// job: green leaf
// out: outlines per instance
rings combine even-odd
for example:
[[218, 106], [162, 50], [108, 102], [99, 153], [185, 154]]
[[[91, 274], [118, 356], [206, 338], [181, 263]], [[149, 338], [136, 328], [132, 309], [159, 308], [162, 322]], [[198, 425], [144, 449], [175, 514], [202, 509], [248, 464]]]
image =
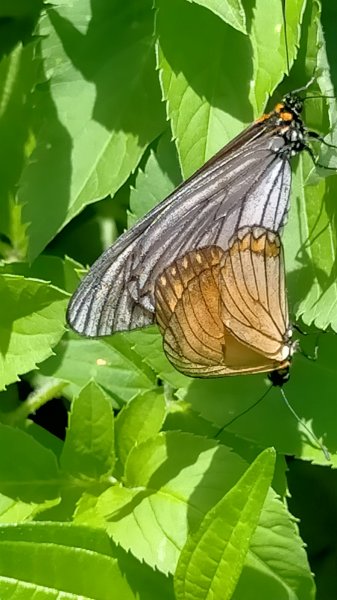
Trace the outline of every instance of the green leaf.
[[237, 483], [217, 505], [206, 515], [197, 531], [190, 535], [180, 555], [175, 575], [175, 589], [177, 600], [188, 599], [194, 600], [206, 598], [229, 600], [232, 596], [238, 581], [248, 551], [251, 538], [257, 526], [262, 509], [273, 475], [275, 460], [275, 451], [270, 448], [261, 453]]
[[25, 256], [27, 244], [27, 225], [22, 224], [22, 209], [15, 201], [18, 182], [22, 171], [26, 163], [29, 148], [32, 143], [31, 134], [32, 107], [30, 100], [31, 91], [36, 83], [39, 63], [35, 58], [35, 44], [30, 43], [23, 47], [19, 44], [8, 56], [4, 56], [0, 63], [0, 134], [2, 142], [0, 148], [0, 232], [5, 235], [0, 244], [0, 254], [9, 260], [17, 259]]
[[[296, 171], [292, 186], [292, 198], [289, 222], [286, 228], [284, 239], [287, 263], [287, 269], [290, 273], [288, 280], [288, 290], [290, 294], [290, 306], [294, 305], [297, 319], [301, 316], [304, 322], [325, 329], [330, 326], [337, 331], [337, 296], [335, 259], [337, 244], [332, 215], [334, 208], [337, 185], [336, 176], [323, 179], [313, 175], [313, 165], [310, 157], [303, 156]], [[320, 27], [316, 21], [310, 36], [311, 43], [310, 47], [312, 54], [318, 44], [317, 65], [319, 74], [318, 83], [323, 95], [331, 95], [332, 86], [324, 41]], [[329, 143], [335, 143], [337, 138], [336, 129], [336, 101], [330, 97], [328, 101], [331, 134], [328, 139]], [[319, 158], [319, 163], [332, 167], [337, 164], [332, 149], [322, 146]], [[311, 102], [306, 104], [312, 107], [309, 116], [318, 115], [321, 123], [325, 115], [322, 107], [313, 107]], [[320, 170], [322, 175], [330, 174], [334, 171]]]
[[269, 600], [273, 598], [285, 598], [295, 600], [312, 600], [316, 598], [314, 581], [305, 551], [304, 544], [299, 535], [295, 519], [290, 515], [285, 506], [270, 489], [260, 517], [259, 523], [251, 539], [250, 546], [242, 572], [236, 589], [233, 595], [233, 600], [257, 600]]
[[162, 389], [147, 392], [132, 399], [120, 412], [117, 417], [115, 430], [116, 434], [116, 450], [119, 458], [124, 465], [129, 454], [132, 448], [159, 433], [165, 417], [166, 411], [165, 401]]
[[0, 275], [0, 295], [2, 304], [0, 319], [0, 389], [13, 382], [18, 380], [18, 375], [34, 369], [36, 365], [53, 354], [52, 349], [64, 334], [64, 316], [67, 299], [67, 295], [59, 289], [40, 281], [11, 275]]
[[55, 377], [69, 382], [68, 395], [76, 394], [92, 379], [106, 390], [110, 392], [119, 402], [116, 407], [122, 402], [127, 401], [140, 392], [153, 388], [156, 382], [155, 374], [148, 369], [141, 368], [139, 359], [132, 351], [129, 345], [118, 346], [118, 335], [113, 342], [114, 346], [106, 340], [76, 339], [63, 340], [55, 350], [55, 356], [44, 362], [40, 369], [42, 375]]
[[111, 403], [99, 386], [92, 380], [81, 391], [78, 397], [74, 399], [71, 409], [69, 425], [61, 458], [61, 465], [63, 469], [74, 477], [84, 477], [97, 479], [112, 472], [115, 458], [114, 451], [114, 421]]
[[[322, 12], [321, 19], [325, 42], [322, 47], [318, 51], [318, 59], [325, 72], [328, 71], [330, 80], [335, 84], [337, 76], [337, 65], [334, 59], [335, 39], [335, 30], [334, 25], [337, 14], [337, 8], [336, 3], [324, 2], [322, 6]], [[329, 90], [333, 93], [328, 95], [334, 95], [333, 89]], [[336, 129], [336, 123], [334, 119], [334, 126]]]
[[28, 520], [34, 515], [37, 506], [32, 503], [25, 503], [21, 501], [16, 500], [0, 494], [0, 523], [9, 523], [13, 522], [18, 523]]
[[141, 331], [131, 331], [122, 335], [132, 346], [134, 350], [144, 363], [153, 369], [159, 378], [167, 382], [176, 388], [187, 387], [191, 384], [193, 380], [178, 372], [169, 362], [164, 353], [162, 337], [158, 330], [157, 326], [151, 326]]
[[79, 285], [80, 279], [78, 275], [78, 271], [84, 268], [80, 264], [67, 256], [63, 259], [57, 256], [47, 255], [41, 255], [31, 264], [17, 262], [8, 264], [0, 265], [0, 273], [17, 275], [44, 280], [51, 283], [55, 286], [70, 293], [74, 292]]
[[[177, 430], [196, 434], [211, 438], [215, 438], [219, 428], [214, 426], [192, 409], [190, 404], [182, 399], [178, 401], [171, 401], [168, 406], [169, 411], [165, 420], [164, 429], [167, 430]], [[241, 455], [243, 455], [239, 452], [237, 453]]]
[[18, 17], [20, 18], [31, 15], [33, 16], [38, 8], [41, 6], [42, 0], [32, 0], [28, 3], [24, 0], [2, 0], [0, 8], [0, 16], [11, 17]]
[[232, 486], [242, 474], [245, 464], [239, 456], [230, 453], [227, 448], [217, 445], [214, 441], [180, 432], [168, 432], [154, 437], [134, 447], [129, 454], [125, 469], [124, 479], [127, 490], [121, 490], [115, 486], [107, 490], [97, 499], [91, 499], [95, 508], [91, 507], [91, 514], [88, 514], [88, 524], [97, 523], [97, 519], [105, 520], [105, 526], [114, 541], [141, 560], [165, 573], [174, 572], [179, 553], [185, 542], [189, 530], [197, 527], [203, 516]]
[[[283, 454], [296, 456], [305, 460], [310, 460], [326, 466], [327, 462], [321, 449], [296, 420], [285, 404], [278, 388], [271, 388], [264, 400], [254, 407], [267, 390], [265, 377], [257, 375], [238, 377], [209, 382], [194, 380], [188, 389], [185, 400], [190, 402], [194, 410], [219, 427], [226, 426], [221, 437], [225, 443], [233, 444], [233, 434], [239, 438], [255, 444], [259, 447], [267, 447], [273, 444], [277, 451]], [[336, 408], [331, 398], [337, 385], [336, 357], [337, 353], [337, 339], [335, 335], [323, 334], [319, 338], [318, 360], [310, 360], [299, 352], [294, 356], [289, 381], [284, 389], [287, 399], [303, 421], [327, 447], [331, 452], [332, 465], [337, 465], [337, 456], [335, 450], [337, 446], [337, 433], [334, 425], [336, 418]], [[306, 341], [308, 354], [314, 354], [318, 336], [310, 335]], [[205, 397], [210, 397], [213, 401], [206, 403]], [[324, 382], [324, 391], [322, 394], [322, 382]], [[241, 414], [250, 409], [246, 414]]]
[[31, 436], [20, 430], [0, 424], [0, 489], [1, 493], [15, 499], [19, 499], [24, 502], [33, 502], [40, 503], [52, 499], [57, 498], [59, 486], [59, 475], [56, 457], [52, 452], [38, 443]]
[[124, 487], [121, 485], [114, 485], [109, 488], [99, 495], [99, 493], [94, 494], [92, 490], [83, 494], [77, 504], [74, 516], [75, 523], [84, 524], [91, 527], [106, 528], [106, 521], [108, 521], [121, 513], [123, 515], [125, 508], [129, 511], [129, 506], [137, 497], [139, 493], [139, 489], [132, 489]]
[[0, 594], [2, 599], [18, 597], [29, 600], [33, 598], [63, 598], [71, 600], [78, 598], [85, 600], [109, 600], [113, 598], [127, 600], [150, 600], [155, 596], [168, 600], [172, 598], [171, 583], [158, 573], [154, 573], [144, 565], [140, 565], [132, 556], [128, 556], [119, 549], [115, 547], [104, 533], [96, 530], [64, 523], [36, 523], [29, 525], [0, 527]]
[[195, 2], [207, 8], [213, 12], [227, 23], [242, 33], [246, 33], [246, 23], [245, 14], [240, 0], [189, 0]]
[[26, 421], [26, 430], [37, 442], [53, 452], [55, 456], [59, 459], [63, 448], [64, 442], [58, 437], [57, 437], [41, 426], [29, 420], [30, 421]]
[[[288, 289], [290, 296], [290, 305], [295, 306], [296, 318], [302, 317], [303, 321], [308, 324], [314, 323], [318, 328], [325, 329], [330, 326], [337, 332], [337, 292], [335, 260], [337, 243], [336, 236], [331, 217], [337, 191], [337, 177], [322, 179], [314, 186], [305, 186], [306, 175], [311, 167], [307, 159], [301, 161], [293, 184], [292, 207], [289, 219], [289, 225], [286, 229], [284, 237], [287, 268], [290, 274], [287, 278]], [[298, 219], [298, 212], [302, 216]]]
[[288, 72], [296, 56], [301, 32], [301, 24], [306, 2], [306, 0], [296, 0], [290, 3], [286, 1], [286, 27], [287, 51], [285, 45], [284, 19], [282, 8], [282, 2], [274, 2], [269, 4], [267, 9], [265, 0], [258, 0], [255, 4], [250, 40], [253, 48], [253, 61], [254, 67], [250, 97], [251, 102], [254, 107], [254, 116], [259, 116], [264, 108], [269, 95], [273, 92], [277, 85], [282, 80], [284, 73]]
[[47, 8], [45, 17], [40, 21], [41, 52], [44, 63], [46, 82], [37, 89], [34, 98], [36, 105], [36, 146], [29, 165], [23, 171], [19, 196], [25, 222], [30, 224], [29, 259], [36, 257], [57, 232], [89, 203], [115, 193], [134, 170], [147, 146], [166, 127], [156, 71], [153, 44], [153, 12], [150, 0], [136, 0], [123, 5], [117, 0], [92, 7], [89, 0], [76, 0], [70, 4]]
[[[251, 50], [247, 37], [236, 31], [209, 11], [195, 4], [190, 4], [184, 0], [157, 0], [156, 4], [158, 8], [156, 27], [159, 38], [158, 64], [163, 95], [167, 103], [167, 111], [176, 143], [184, 177], [190, 175], [227, 142], [242, 130], [242, 124], [252, 121], [253, 113], [247, 97], [248, 83], [252, 77]], [[235, 60], [228, 60], [229, 56], [235, 56]]]
[[136, 221], [142, 217], [160, 201], [167, 197], [181, 181], [181, 176], [175, 147], [171, 139], [171, 135], [168, 130], [160, 139], [156, 151], [151, 150], [150, 155], [146, 163], [144, 171], [138, 170], [135, 184], [130, 193], [130, 208], [131, 212], [128, 216], [128, 226], [131, 227]]

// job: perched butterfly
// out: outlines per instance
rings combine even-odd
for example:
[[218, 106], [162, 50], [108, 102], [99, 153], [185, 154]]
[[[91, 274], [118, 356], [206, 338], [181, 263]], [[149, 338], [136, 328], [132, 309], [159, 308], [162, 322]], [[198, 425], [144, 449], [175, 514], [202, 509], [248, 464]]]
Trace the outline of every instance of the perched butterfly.
[[282, 246], [278, 234], [259, 227], [240, 229], [232, 238], [226, 251], [218, 246], [210, 246], [189, 252], [169, 265], [157, 279], [155, 287], [156, 319], [162, 333], [165, 353], [175, 367], [187, 375], [201, 377], [218, 376], [269, 371], [286, 372], [295, 347], [291, 339], [285, 284], [285, 275]]
[[[306, 129], [301, 118], [303, 103], [297, 96], [289, 94], [268, 114], [264, 115], [239, 135], [133, 227], [122, 235], [94, 264], [79, 286], [68, 306], [67, 319], [70, 326], [79, 333], [88, 336], [100, 336], [146, 326], [155, 322], [156, 306], [155, 294], [159, 294], [158, 277], [176, 261], [197, 261], [198, 256], [204, 261], [218, 260], [220, 270], [229, 270], [229, 265], [223, 265], [223, 260], [233, 256], [233, 235], [244, 228], [262, 228], [270, 232], [278, 233], [284, 224], [288, 209], [291, 179], [290, 158], [305, 149], [313, 154], [308, 142], [310, 138], [316, 138], [317, 134]], [[267, 335], [258, 332], [258, 321], [254, 324], [255, 338], [245, 345], [255, 351], [260, 343], [267, 344]], [[267, 361], [281, 361], [281, 354], [265, 353], [266, 360], [259, 370], [267, 370]], [[251, 357], [240, 371], [254, 371]], [[238, 349], [233, 337], [233, 349], [227, 351], [233, 358]], [[269, 268], [269, 261], [263, 260], [260, 268]], [[214, 357], [223, 355], [213, 348]], [[229, 306], [229, 298], [221, 304]], [[241, 360], [237, 357], [237, 368]], [[225, 287], [220, 293], [226, 294]]]

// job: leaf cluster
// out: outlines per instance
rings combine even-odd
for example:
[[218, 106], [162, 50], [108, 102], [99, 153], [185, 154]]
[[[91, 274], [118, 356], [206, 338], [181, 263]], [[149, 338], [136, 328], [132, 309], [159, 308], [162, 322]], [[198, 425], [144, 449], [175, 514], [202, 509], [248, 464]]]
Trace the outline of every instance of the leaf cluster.
[[[274, 388], [258, 406], [236, 419], [264, 394], [268, 384], [262, 375], [206, 380], [189, 379], [175, 371], [163, 354], [161, 338], [156, 327], [95, 340], [82, 339], [65, 329], [66, 303], [89, 264], [122, 233], [253, 120], [291, 90], [305, 85], [315, 75], [305, 107], [305, 124], [321, 133], [331, 145], [337, 143], [336, 101], [332, 96], [337, 73], [334, 55], [336, 8], [326, 0], [296, 0], [289, 2], [276, 2], [227, 0], [107, 0], [40, 1], [6, 0], [0, 4], [0, 598], [174, 599], [307, 600], [316, 598], [315, 584], [296, 521], [289, 511], [286, 456], [293, 456], [322, 473], [328, 465], [320, 449], [282, 403], [279, 391]], [[300, 416], [330, 450], [332, 468], [337, 465], [336, 397], [337, 371], [336, 175], [337, 155], [333, 148], [317, 144], [318, 169], [306, 154], [294, 161], [291, 209], [283, 238], [286, 252], [288, 294], [292, 320], [304, 330], [285, 394]], [[67, 409], [68, 425], [58, 436], [50, 407], [54, 403]]]

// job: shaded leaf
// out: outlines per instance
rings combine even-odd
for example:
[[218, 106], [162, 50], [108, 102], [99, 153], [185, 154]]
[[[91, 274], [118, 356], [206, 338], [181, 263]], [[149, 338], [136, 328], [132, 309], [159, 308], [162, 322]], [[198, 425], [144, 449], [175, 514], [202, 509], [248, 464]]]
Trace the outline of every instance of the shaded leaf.
[[78, 263], [67, 256], [63, 259], [59, 257], [50, 255], [41, 255], [34, 261], [32, 265], [25, 263], [16, 262], [8, 264], [0, 265], [0, 273], [6, 274], [21, 275], [25, 277], [40, 279], [52, 284], [57, 287], [70, 293], [74, 292], [81, 280], [77, 272], [84, 268]]
[[244, 568], [242, 572], [236, 589], [233, 595], [233, 600], [253, 600], [257, 597], [261, 600], [270, 600], [270, 598], [281, 598], [295, 600], [312, 600], [316, 598], [314, 581], [305, 551], [304, 544], [299, 535], [297, 526], [293, 517], [289, 513], [284, 505], [276, 496], [274, 492], [270, 489], [257, 527], [251, 541]]
[[30, 436], [21, 430], [0, 424], [0, 489], [1, 493], [15, 499], [19, 499], [24, 502], [33, 502], [40, 503], [52, 499], [57, 498], [59, 491], [60, 479], [55, 455], [49, 450], [39, 444]]
[[178, 388], [183, 387], [188, 387], [193, 380], [178, 372], [169, 362], [163, 350], [163, 346], [162, 337], [158, 330], [157, 326], [151, 326], [141, 331], [132, 331], [121, 335], [131, 344], [134, 350], [144, 363], [150, 366], [157, 374], [160, 379], [166, 381], [174, 387]]
[[40, 22], [41, 48], [47, 82], [36, 90], [35, 97], [38, 118], [36, 147], [31, 157], [31, 161], [22, 174], [19, 199], [23, 207], [23, 221], [30, 223], [29, 258], [34, 258], [66, 223], [88, 204], [116, 192], [136, 167], [147, 145], [161, 132], [165, 125], [158, 82], [154, 67], [155, 62], [153, 46], [153, 13], [150, 0], [134, 1], [124, 5], [119, 2], [93, 4], [86, 0], [75, 0], [72, 4], [47, 8], [45, 18]]
[[227, 0], [223, 1], [219, 0], [191, 0], [207, 8], [223, 19], [226, 23], [230, 25], [239, 31], [246, 33], [246, 23], [245, 14], [240, 0]]
[[45, 376], [52, 376], [69, 382], [70, 386], [68, 390], [68, 395], [77, 394], [92, 378], [119, 401], [126, 401], [141, 392], [150, 389], [155, 386], [156, 381], [154, 373], [147, 369], [141, 368], [140, 361], [134, 354], [129, 346], [118, 347], [118, 339], [114, 340], [115, 347], [105, 340], [87, 340], [76, 338], [62, 341], [55, 350], [55, 356], [44, 362], [39, 371]]
[[36, 365], [53, 354], [52, 349], [64, 334], [64, 318], [67, 296], [64, 292], [44, 282], [18, 276], [0, 275], [0, 293], [2, 305], [0, 316], [0, 389], [17, 380], [19, 375], [34, 369]]
[[176, 151], [174, 144], [170, 139], [171, 135], [168, 130], [160, 139], [156, 151], [152, 150], [143, 171], [139, 169], [134, 186], [131, 190], [130, 195], [130, 208], [131, 212], [128, 216], [128, 226], [130, 227], [139, 219], [157, 204], [172, 192], [175, 187], [181, 182], [181, 176]]
[[[226, 444], [228, 432], [255, 444], [259, 447], [269, 447], [272, 443], [278, 452], [299, 457], [305, 460], [312, 460], [320, 464], [328, 465], [322, 451], [311, 437], [300, 426], [283, 401], [279, 389], [271, 387], [269, 393], [258, 405], [254, 406], [267, 390], [268, 383], [265, 377], [256, 375], [249, 377], [226, 378], [217, 381], [207, 382], [193, 380], [185, 397], [202, 416], [219, 426], [225, 426], [224, 439]], [[331, 400], [331, 391], [337, 386], [337, 374], [335, 366], [335, 358], [337, 350], [337, 339], [335, 335], [327, 334], [319, 337], [318, 359], [310, 360], [299, 353], [294, 356], [290, 374], [290, 380], [284, 388], [288, 400], [299, 416], [313, 430], [316, 435], [327, 447], [331, 454], [332, 464], [337, 465], [337, 434], [334, 424], [337, 418], [337, 407]], [[311, 342], [314, 352], [316, 337], [311, 335], [307, 342]], [[205, 403], [206, 393], [212, 398], [212, 402]], [[252, 407], [245, 415], [241, 413]], [[233, 418], [237, 419], [231, 424]]]
[[[172, 0], [168, 3], [162, 0], [157, 0], [158, 11], [156, 25], [159, 38], [158, 63], [163, 94], [167, 104], [167, 111], [176, 143], [184, 177], [191, 174], [236, 134], [242, 129], [242, 123], [251, 121], [253, 114], [247, 97], [249, 82], [252, 76], [252, 66], [250, 58], [250, 46], [247, 38], [227, 25], [212, 13], [195, 4], [190, 4], [183, 0]], [[235, 61], [228, 60], [228, 54], [235, 57]], [[236, 64], [240, 64], [239, 71]]]
[[[0, 134], [2, 142], [0, 148], [0, 230], [2, 237], [0, 244], [0, 254], [9, 260], [21, 258], [25, 256], [28, 241], [27, 236], [27, 225], [22, 224], [22, 208], [16, 202], [17, 185], [23, 168], [26, 164], [32, 141], [31, 137], [32, 117], [33, 109], [31, 103], [30, 96], [38, 78], [38, 69], [39, 63], [35, 56], [35, 43], [24, 45], [18, 44], [8, 56], [4, 56], [0, 63]], [[1, 29], [1, 35], [5, 34]]]

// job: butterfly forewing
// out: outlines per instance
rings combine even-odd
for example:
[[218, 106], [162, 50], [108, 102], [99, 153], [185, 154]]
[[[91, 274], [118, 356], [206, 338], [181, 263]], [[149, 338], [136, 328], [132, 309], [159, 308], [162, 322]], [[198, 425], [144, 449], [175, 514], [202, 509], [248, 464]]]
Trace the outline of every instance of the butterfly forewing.
[[[317, 134], [307, 131], [301, 118], [303, 102], [297, 95], [287, 94], [272, 112], [264, 115], [228, 144], [195, 174], [123, 236], [98, 259], [73, 296], [68, 306], [67, 319], [72, 328], [83, 335], [92, 336], [107, 335], [114, 332], [142, 327], [154, 322], [155, 304], [154, 292], [157, 279], [164, 269], [189, 253], [208, 247], [218, 247], [226, 253], [233, 235], [244, 227], [260, 227], [278, 234], [284, 224], [288, 209], [291, 175], [289, 159], [305, 149], [312, 155], [308, 142], [312, 138], [317, 138]], [[268, 312], [272, 304], [278, 303], [278, 299], [270, 296], [265, 288], [257, 289], [252, 276], [248, 281], [248, 293], [261, 305], [255, 318], [254, 328], [263, 315], [262, 307]], [[264, 267], [258, 258], [251, 266], [252, 273], [256, 274]], [[237, 282], [238, 292], [245, 294], [241, 289], [242, 283], [238, 277]], [[253, 323], [254, 317], [249, 316], [246, 308], [246, 317]], [[248, 263], [242, 268], [248, 273]]]
[[257, 123], [242, 134], [243, 142], [234, 141], [193, 176], [124, 235], [98, 259], [82, 282], [70, 302], [67, 314], [68, 323], [77, 331], [88, 336], [106, 335], [116, 331], [138, 328], [154, 322], [154, 289], [157, 276], [175, 259], [185, 255], [192, 250], [209, 246], [218, 246], [226, 250], [234, 231], [245, 226], [259, 225], [277, 232], [284, 223], [288, 207], [291, 176], [290, 167], [287, 157], [278, 151], [284, 144], [283, 137], [263, 135], [264, 127]]

